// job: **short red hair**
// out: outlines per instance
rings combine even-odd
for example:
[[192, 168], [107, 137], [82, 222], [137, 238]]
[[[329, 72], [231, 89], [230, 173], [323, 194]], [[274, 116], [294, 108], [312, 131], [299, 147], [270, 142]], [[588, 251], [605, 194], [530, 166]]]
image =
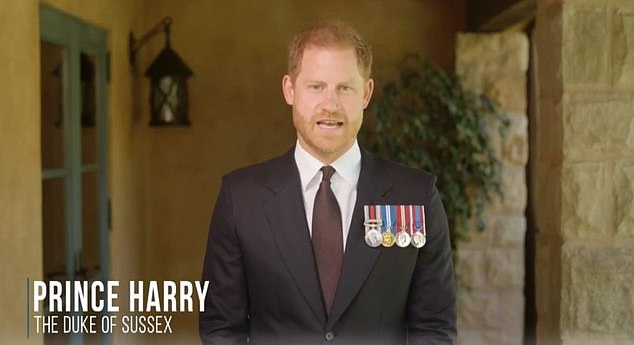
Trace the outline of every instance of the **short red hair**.
[[294, 82], [301, 68], [301, 63], [304, 51], [311, 46], [322, 48], [354, 48], [360, 73], [365, 80], [369, 79], [371, 74], [372, 58], [371, 48], [356, 30], [349, 25], [340, 21], [323, 21], [304, 30], [295, 36], [290, 43], [288, 49], [288, 73]]

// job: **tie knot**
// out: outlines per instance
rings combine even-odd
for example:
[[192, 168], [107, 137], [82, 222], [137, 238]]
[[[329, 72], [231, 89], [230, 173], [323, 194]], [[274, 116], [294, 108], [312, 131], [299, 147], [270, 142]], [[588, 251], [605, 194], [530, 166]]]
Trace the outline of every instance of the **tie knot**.
[[322, 181], [326, 181], [330, 182], [330, 180], [332, 176], [335, 172], [335, 169], [331, 166], [323, 166], [321, 169], [323, 176]]

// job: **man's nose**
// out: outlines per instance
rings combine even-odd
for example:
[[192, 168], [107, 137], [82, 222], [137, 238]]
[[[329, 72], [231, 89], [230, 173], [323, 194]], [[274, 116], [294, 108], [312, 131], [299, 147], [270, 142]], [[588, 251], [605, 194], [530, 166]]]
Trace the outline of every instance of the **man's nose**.
[[336, 89], [332, 89], [328, 88], [324, 93], [323, 98], [321, 104], [322, 110], [329, 112], [335, 112], [339, 110], [340, 109], [340, 105], [339, 94], [338, 96]]

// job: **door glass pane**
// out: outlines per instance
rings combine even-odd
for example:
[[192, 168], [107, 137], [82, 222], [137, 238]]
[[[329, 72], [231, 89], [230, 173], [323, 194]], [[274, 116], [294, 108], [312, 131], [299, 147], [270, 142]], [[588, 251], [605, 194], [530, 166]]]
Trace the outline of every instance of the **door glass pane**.
[[98, 176], [96, 172], [87, 172], [82, 174], [82, 245], [81, 266], [84, 277], [80, 278], [90, 280], [97, 279], [100, 271], [100, 260], [99, 215], [98, 192]]
[[[100, 279], [100, 274], [101, 270], [100, 263], [100, 246], [99, 229], [98, 176], [96, 172], [87, 172], [82, 174], [82, 241], [82, 247], [80, 261], [80, 268], [76, 279], [90, 281]], [[98, 334], [84, 334], [84, 345], [100, 345], [100, 335]], [[90, 312], [83, 314], [87, 316], [95, 315], [97, 320], [99, 319], [99, 313]]]
[[[42, 216], [43, 260], [44, 280], [49, 281], [54, 280], [62, 282], [66, 280], [66, 219], [65, 214], [66, 210], [65, 205], [65, 178], [55, 178], [43, 180], [42, 191]], [[48, 345], [55, 344], [69, 344], [69, 335], [61, 332], [57, 334], [48, 333], [44, 335], [44, 344]], [[57, 312], [46, 314], [53, 315], [57, 315], [60, 321], [63, 317], [64, 313]], [[49, 300], [45, 300], [42, 305], [47, 308]]]
[[60, 169], [64, 168], [64, 135], [63, 126], [64, 96], [63, 92], [65, 70], [64, 61], [64, 47], [44, 41], [41, 41], [41, 135], [42, 167], [44, 170], [51, 169]]
[[97, 108], [97, 68], [97, 58], [84, 53], [80, 53], [80, 91], [81, 135], [82, 145], [81, 149], [82, 153], [82, 164], [94, 164], [97, 160], [97, 132], [96, 128]]
[[64, 280], [66, 277], [65, 269], [66, 259], [66, 238], [65, 199], [65, 178], [54, 178], [43, 180], [42, 210], [43, 238], [43, 257], [44, 275], [46, 280]]

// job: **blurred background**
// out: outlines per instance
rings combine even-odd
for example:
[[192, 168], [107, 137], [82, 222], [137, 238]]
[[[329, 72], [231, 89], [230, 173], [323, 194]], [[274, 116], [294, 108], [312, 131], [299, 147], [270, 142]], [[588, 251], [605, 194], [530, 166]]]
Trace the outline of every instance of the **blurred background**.
[[[286, 70], [286, 46], [295, 33], [320, 19], [340, 19], [354, 26], [374, 48], [375, 99], [381, 100], [383, 86], [399, 78], [399, 63], [407, 53], [423, 54], [442, 67], [459, 75], [465, 88], [494, 97], [510, 124], [506, 137], [494, 137], [494, 149], [501, 162], [500, 183], [506, 197], [493, 199], [485, 213], [485, 232], [474, 231], [469, 240], [458, 248], [458, 273], [469, 288], [460, 292], [459, 344], [634, 344], [634, 45], [634, 0], [463, 0], [273, 1], [149, 0], [0, 0], [0, 208], [0, 344], [181, 344], [198, 343], [197, 313], [173, 314], [172, 335], [114, 335], [110, 337], [46, 337], [35, 334], [33, 323], [26, 339], [26, 280], [103, 279], [122, 280], [199, 280], [210, 217], [223, 175], [234, 169], [284, 153], [296, 141], [290, 111], [281, 94], [281, 79]], [[141, 46], [138, 40], [169, 16], [170, 47], [178, 55], [180, 79], [163, 80], [165, 37], [162, 27]], [[134, 57], [130, 53], [131, 34], [137, 42]], [[118, 296], [124, 310], [127, 296]]]

